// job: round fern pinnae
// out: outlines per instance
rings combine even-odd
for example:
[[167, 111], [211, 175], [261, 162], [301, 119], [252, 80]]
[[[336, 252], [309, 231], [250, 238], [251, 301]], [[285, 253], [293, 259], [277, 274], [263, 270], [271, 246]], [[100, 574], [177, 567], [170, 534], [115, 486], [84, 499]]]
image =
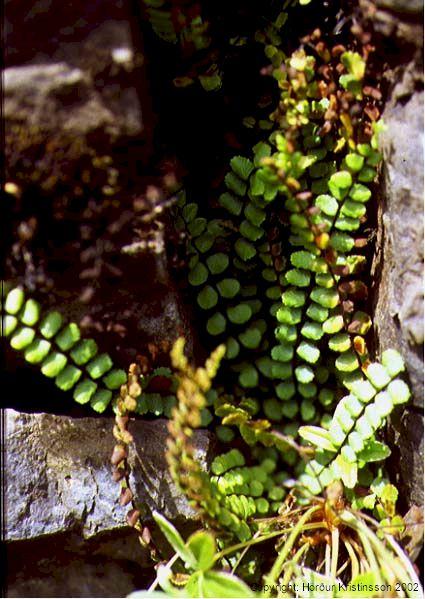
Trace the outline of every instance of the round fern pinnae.
[[70, 390], [78, 381], [82, 375], [82, 371], [74, 366], [69, 365], [64, 368], [56, 378], [55, 383], [61, 390], [66, 391]]
[[243, 324], [247, 322], [251, 318], [253, 311], [251, 307], [246, 303], [241, 303], [233, 307], [227, 308], [227, 315], [230, 321], [234, 324]]
[[352, 152], [353, 153], [349, 153], [345, 156], [344, 161], [348, 169], [354, 173], [361, 171], [365, 161], [364, 157], [359, 154]]
[[353, 183], [352, 176], [349, 171], [344, 170], [335, 173], [331, 176], [328, 183], [329, 191], [331, 192], [332, 196], [341, 201], [347, 194], [349, 190]]
[[36, 339], [25, 349], [24, 357], [26, 361], [32, 364], [36, 364], [43, 361], [46, 357], [50, 351], [51, 347], [51, 343], [49, 341], [42, 339]]
[[332, 217], [336, 215], [339, 208], [339, 204], [337, 200], [333, 197], [327, 194], [322, 194], [317, 197], [315, 201], [315, 205], [325, 214]]
[[65, 367], [67, 363], [67, 358], [64, 354], [57, 352], [51, 352], [42, 363], [41, 372], [46, 376], [50, 378], [55, 378]]
[[85, 379], [77, 385], [74, 391], [73, 396], [75, 401], [81, 404], [85, 404], [89, 402], [95, 392], [97, 388], [97, 384], [91, 380]]
[[199, 262], [190, 270], [188, 277], [189, 283], [193, 286], [199, 286], [203, 284], [207, 281], [208, 277], [208, 271], [205, 265]]
[[239, 231], [243, 236], [249, 240], [254, 242], [259, 240], [260, 238], [264, 236], [265, 232], [262, 228], [252, 224], [249, 220], [244, 220], [240, 225]]
[[256, 206], [253, 202], [249, 202], [244, 210], [244, 214], [247, 219], [254, 225], [259, 227], [264, 221], [266, 217], [266, 212], [262, 209]]
[[95, 380], [101, 377], [112, 368], [113, 365], [110, 356], [105, 353], [99, 355], [86, 365], [86, 369], [90, 376]]
[[332, 316], [325, 320], [322, 325], [323, 332], [327, 334], [334, 334], [340, 332], [344, 327], [344, 320], [341, 314], [340, 315]]
[[201, 290], [197, 296], [197, 302], [202, 309], [207, 310], [213, 308], [217, 304], [218, 300], [218, 295], [214, 288], [209, 285]]
[[239, 376], [238, 380], [240, 385], [245, 388], [252, 388], [257, 386], [259, 377], [258, 370], [252, 365], [246, 365], [243, 369]]
[[313, 321], [321, 323], [327, 320], [329, 314], [329, 310], [321, 305], [320, 305], [314, 301], [310, 303], [310, 304], [306, 312], [307, 316], [311, 318]]
[[18, 324], [18, 321], [16, 317], [11, 315], [7, 315], [2, 317], [2, 332], [5, 337], [7, 337], [12, 334], [12, 333], [16, 328]]
[[367, 403], [373, 399], [376, 394], [376, 390], [369, 381], [362, 379], [356, 381], [352, 383], [350, 391], [361, 401], [364, 403]]
[[359, 202], [347, 199], [344, 202], [341, 209], [341, 214], [344, 216], [356, 219], [363, 217], [366, 212], [366, 208], [364, 204]]
[[345, 408], [351, 416], [356, 417], [360, 415], [364, 408], [364, 405], [358, 399], [355, 395], [350, 394], [350, 395], [344, 397], [343, 400]]
[[238, 177], [234, 172], [228, 172], [225, 177], [225, 183], [228, 189], [237, 195], [242, 197], [246, 195], [247, 190], [247, 186], [245, 182]]
[[218, 201], [220, 205], [224, 208], [231, 214], [234, 216], [238, 216], [242, 213], [243, 203], [239, 198], [228, 192], [224, 192], [226, 193], [221, 194]]
[[301, 335], [307, 339], [316, 340], [314, 341], [320, 340], [324, 333], [322, 327], [319, 323], [311, 321], [307, 321], [303, 326], [301, 330]]
[[282, 403], [273, 398], [269, 398], [264, 401], [263, 406], [264, 412], [267, 418], [273, 421], [280, 421], [282, 417]]
[[98, 352], [98, 348], [96, 342], [92, 339], [83, 339], [74, 347], [70, 353], [72, 360], [78, 365], [83, 365], [90, 361]]
[[295, 326], [291, 325], [282, 324], [275, 329], [275, 336], [278, 341], [292, 343], [297, 340], [297, 329]]
[[251, 173], [254, 168], [254, 164], [248, 159], [244, 157], [240, 156], [234, 156], [230, 161], [231, 168], [235, 172], [237, 176], [246, 181], [249, 177]]
[[388, 392], [384, 391], [377, 394], [373, 404], [377, 412], [381, 418], [386, 418], [392, 411], [394, 406], [393, 401], [391, 397]]
[[367, 183], [374, 181], [377, 175], [377, 173], [375, 169], [370, 167], [371, 166], [365, 166], [358, 174], [358, 180], [364, 183], [365, 182], [369, 182]]
[[330, 245], [336, 250], [340, 252], [345, 253], [350, 252], [353, 248], [355, 243], [353, 238], [349, 235], [345, 233], [341, 232], [334, 232], [331, 236], [330, 241]]
[[335, 395], [333, 391], [325, 388], [320, 390], [318, 398], [319, 398], [319, 402], [325, 407], [329, 406], [333, 404], [335, 400]]
[[405, 403], [409, 400], [410, 396], [410, 391], [408, 387], [404, 381], [398, 379], [394, 379], [388, 386], [387, 391], [390, 396], [392, 400], [394, 405]]
[[113, 390], [119, 389], [122, 385], [126, 383], [127, 379], [127, 375], [125, 371], [121, 369], [115, 369], [110, 371], [107, 375], [103, 377], [102, 381], [108, 389]]
[[330, 338], [328, 342], [329, 348], [333, 351], [341, 353], [347, 351], [351, 348], [352, 344], [350, 336], [346, 333], [339, 333], [334, 335]]
[[311, 364], [315, 364], [318, 360], [320, 356], [320, 351], [315, 344], [307, 341], [302, 341], [297, 348], [296, 352], [299, 357], [305, 361]]
[[250, 349], [254, 349], [258, 348], [261, 342], [262, 338], [262, 333], [258, 328], [254, 327], [250, 327], [245, 331], [238, 336], [238, 338], [244, 347]]
[[382, 424], [382, 417], [380, 416], [375, 408], [374, 404], [372, 403], [367, 406], [365, 410], [365, 416], [372, 428], [375, 433], [381, 426]]
[[24, 291], [18, 287], [11, 290], [7, 295], [4, 306], [5, 310], [8, 314], [15, 315], [20, 311], [24, 303], [25, 297]]
[[330, 289], [326, 289], [321, 287], [314, 287], [310, 294], [310, 298], [315, 302], [324, 308], [328, 308], [332, 309], [336, 307], [340, 302], [340, 298], [338, 292], [335, 288]]
[[391, 379], [385, 367], [380, 364], [376, 363], [372, 363], [368, 365], [365, 371], [366, 376], [376, 389], [380, 390], [387, 386], [390, 383]]
[[41, 308], [39, 303], [32, 299], [28, 299], [25, 303], [24, 307], [20, 315], [20, 319], [22, 323], [28, 326], [34, 326], [38, 321], [40, 317]]
[[235, 242], [235, 246], [234, 246], [236, 254], [244, 261], [248, 261], [252, 259], [256, 255], [257, 251], [254, 245], [250, 242], [243, 238], [240, 238]]
[[198, 205], [195, 203], [189, 203], [184, 206], [182, 210], [182, 215], [187, 224], [191, 222], [196, 218], [198, 211]]
[[214, 236], [210, 233], [207, 232], [199, 236], [194, 240], [194, 244], [199, 252], [204, 253], [208, 252], [213, 246], [215, 240]]
[[226, 270], [229, 264], [229, 259], [227, 255], [223, 253], [219, 252], [211, 255], [206, 259], [207, 266], [211, 273], [215, 275], [220, 274]]
[[105, 411], [112, 399], [112, 391], [104, 389], [96, 391], [90, 401], [90, 405], [96, 412], [101, 413]]
[[350, 373], [358, 369], [360, 366], [358, 358], [354, 351], [349, 350], [339, 355], [335, 361], [335, 365], [337, 369], [342, 372], [346, 372]]
[[16, 331], [11, 338], [10, 344], [14, 350], [21, 350], [29, 346], [33, 342], [35, 335], [35, 330], [29, 327], [19, 327]]
[[311, 276], [309, 272], [304, 270], [296, 269], [291, 269], [285, 273], [286, 282], [297, 287], [307, 287], [310, 283]]
[[316, 409], [311, 399], [307, 398], [301, 402], [300, 411], [300, 413], [301, 417], [304, 422], [309, 422], [315, 418], [316, 414]]
[[281, 307], [277, 310], [276, 317], [278, 321], [283, 324], [295, 325], [301, 322], [302, 318], [302, 313], [301, 309], [297, 308], [290, 308], [285, 306]]
[[206, 325], [207, 331], [210, 335], [218, 335], [224, 332], [226, 328], [226, 320], [224, 316], [219, 312], [217, 312], [209, 318]]
[[288, 400], [290, 401], [286, 401], [281, 404], [281, 408], [282, 416], [289, 419], [293, 419], [298, 413], [299, 411], [299, 407], [297, 402], [293, 400]]
[[226, 342], [226, 352], [225, 357], [230, 360], [236, 358], [240, 351], [240, 345], [237, 340], [232, 337], [230, 337]]
[[274, 360], [281, 362], [289, 362], [293, 358], [294, 352], [294, 346], [287, 343], [282, 343], [279, 345], [274, 347], [271, 351], [271, 355]]
[[350, 191], [349, 196], [353, 201], [362, 203], [366, 203], [370, 198], [372, 194], [369, 188], [364, 185], [360, 183], [355, 183], [352, 187]]
[[357, 462], [357, 459], [356, 454], [350, 445], [349, 446], [348, 444], [343, 446], [341, 450], [341, 454], [346, 461], [353, 464]]
[[316, 384], [312, 383], [298, 383], [298, 391], [303, 398], [310, 399], [315, 398], [317, 395], [317, 391], [318, 389]]
[[303, 383], [311, 383], [314, 379], [314, 373], [312, 369], [308, 366], [304, 365], [296, 367], [295, 370], [295, 376], [298, 382]]
[[215, 430], [217, 437], [221, 442], [225, 443], [229, 443], [234, 439], [235, 435], [235, 434], [232, 428], [227, 426], [226, 426], [221, 425], [217, 426]]
[[39, 328], [40, 333], [47, 339], [50, 339], [56, 335], [60, 329], [63, 323], [63, 318], [61, 314], [56, 311], [52, 311], [45, 316], [42, 321]]
[[65, 352], [72, 348], [81, 337], [81, 334], [79, 328], [76, 323], [70, 322], [55, 338], [55, 342], [61, 350]]
[[275, 387], [276, 393], [278, 398], [283, 401], [288, 401], [294, 396], [296, 392], [296, 388], [294, 382], [283, 382]]
[[381, 357], [381, 361], [386, 370], [391, 377], [394, 377], [405, 370], [404, 362], [401, 356], [397, 351], [392, 349], [388, 349], [383, 352]]
[[305, 304], [306, 298], [306, 293], [296, 288], [289, 288], [283, 292], [282, 297], [282, 301], [286, 307], [293, 308], [297, 308], [301, 307]]
[[356, 454], [360, 452], [364, 449], [364, 441], [360, 434], [356, 431], [352, 431], [348, 436], [347, 440], [348, 444]]
[[188, 230], [193, 239], [194, 238], [195, 238], [202, 234], [205, 230], [207, 225], [207, 221], [205, 218], [201, 217], [197, 217], [187, 225]]

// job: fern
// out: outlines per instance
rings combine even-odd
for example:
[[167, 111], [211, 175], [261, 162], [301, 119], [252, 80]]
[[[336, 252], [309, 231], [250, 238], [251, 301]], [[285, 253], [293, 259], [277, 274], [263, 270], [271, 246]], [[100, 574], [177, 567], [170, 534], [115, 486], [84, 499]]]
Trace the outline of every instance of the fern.
[[358, 471], [368, 463], [385, 460], [389, 455], [391, 450], [383, 443], [376, 440], [376, 434], [396, 406], [407, 402], [411, 394], [405, 382], [396, 377], [404, 368], [401, 356], [393, 350], [388, 350], [382, 354], [382, 364], [372, 362], [365, 370], [366, 377], [350, 384], [351, 393], [340, 400], [335, 410], [328, 429], [312, 426], [299, 427], [299, 435], [317, 447], [315, 458], [308, 463], [305, 475], [300, 476], [300, 483], [306, 485], [311, 492], [318, 493], [331, 482], [336, 479], [341, 479], [347, 488], [352, 489], [358, 482]]
[[66, 324], [61, 314], [57, 310], [43, 314], [40, 304], [31, 298], [26, 299], [22, 288], [17, 287], [8, 291], [4, 304], [4, 315], [2, 314], [3, 335], [8, 338], [12, 348], [23, 353], [24, 359], [31, 364], [39, 366], [43, 375], [54, 380], [57, 387], [64, 391], [73, 390], [73, 396], [76, 402], [83, 404], [90, 402], [90, 406], [97, 412], [103, 412], [113, 399], [113, 393], [127, 380], [125, 371], [113, 368], [113, 364], [109, 355], [105, 353], [99, 354], [96, 342], [91, 339], [82, 339], [79, 327], [73, 322]]

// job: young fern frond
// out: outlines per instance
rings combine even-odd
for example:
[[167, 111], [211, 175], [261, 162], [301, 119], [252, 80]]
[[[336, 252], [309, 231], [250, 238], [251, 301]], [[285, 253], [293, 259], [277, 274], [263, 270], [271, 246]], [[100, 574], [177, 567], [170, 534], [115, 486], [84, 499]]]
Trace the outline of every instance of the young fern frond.
[[335, 480], [342, 480], [346, 487], [352, 489], [358, 482], [358, 471], [368, 463], [385, 460], [390, 453], [389, 447], [376, 439], [376, 434], [396, 406], [407, 402], [411, 394], [405, 382], [395, 377], [405, 369], [400, 355], [393, 350], [386, 350], [382, 356], [382, 364], [370, 363], [365, 370], [366, 377], [350, 384], [350, 393], [339, 401], [328, 429], [312, 426], [304, 426], [299, 429], [300, 436], [316, 447], [315, 458], [308, 463], [305, 472], [300, 478], [300, 483], [308, 488], [310, 492], [319, 493], [322, 489]]

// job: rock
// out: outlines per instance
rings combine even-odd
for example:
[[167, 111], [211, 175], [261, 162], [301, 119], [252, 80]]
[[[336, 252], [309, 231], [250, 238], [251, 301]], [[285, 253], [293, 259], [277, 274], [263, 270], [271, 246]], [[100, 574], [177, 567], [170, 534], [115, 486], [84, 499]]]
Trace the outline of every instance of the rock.
[[424, 469], [424, 444], [423, 440], [424, 418], [422, 413], [409, 409], [405, 409], [399, 414], [394, 415], [392, 419], [392, 435], [393, 455], [391, 458], [391, 470], [397, 483], [401, 496], [401, 500], [403, 505], [408, 507], [424, 505], [424, 487], [423, 483]]
[[389, 347], [398, 348], [404, 357], [413, 393], [413, 403], [419, 407], [423, 406], [423, 289], [422, 285], [423, 267], [423, 176], [422, 172], [423, 156], [422, 136], [423, 126], [423, 94], [414, 94], [406, 103], [397, 103], [384, 111], [383, 118], [387, 128], [382, 137], [382, 148], [384, 156], [383, 189], [385, 203], [382, 209], [382, 264], [375, 316], [375, 325], [381, 351]]
[[[5, 11], [5, 44], [7, 48], [4, 76], [4, 101], [6, 161], [7, 178], [27, 186], [41, 179], [43, 189], [50, 190], [60, 181], [66, 180], [66, 174], [74, 186], [78, 173], [99, 168], [102, 157], [119, 154], [118, 145], [135, 143], [138, 147], [138, 164], [146, 162], [151, 153], [150, 138], [150, 103], [142, 56], [131, 35], [131, 8], [126, 0], [113, 5], [100, 0], [89, 5], [69, 6], [54, 0], [40, 0], [32, 5], [30, 10], [19, 2], [8, 2]], [[114, 189], [114, 172], [108, 174], [108, 186]], [[87, 184], [87, 173], [82, 177]], [[106, 182], [98, 184], [103, 189]]]
[[[375, 307], [374, 322], [377, 354], [390, 347], [397, 349], [403, 356], [406, 366], [406, 377], [412, 392], [412, 400], [393, 414], [389, 431], [392, 450], [391, 464], [389, 470], [399, 488], [402, 510], [423, 505], [423, 468], [424, 458], [423, 435], [423, 207], [423, 77], [422, 58], [423, 28], [421, 19], [413, 17], [413, 13], [422, 9], [422, 3], [381, 0], [377, 5], [391, 9], [372, 12], [375, 29], [390, 38], [386, 41], [391, 68], [383, 75], [391, 84], [383, 116], [387, 128], [381, 136], [381, 148], [384, 158], [378, 209], [377, 254], [372, 269], [375, 285]], [[361, 0], [364, 7], [369, 0]]]
[[[127, 508], [118, 505], [119, 484], [112, 481], [110, 459], [114, 443], [111, 418], [72, 418], [47, 414], [25, 414], [7, 408], [5, 442], [7, 469], [5, 536], [8, 558], [8, 597], [124, 597], [132, 591], [149, 585], [154, 576], [149, 551], [141, 545], [135, 531], [126, 524]], [[140, 505], [146, 508], [145, 524], [151, 523], [150, 510], [156, 509], [175, 522], [184, 535], [193, 530], [197, 515], [172, 483], [165, 460], [166, 421], [159, 419], [151, 422], [138, 420], [130, 424], [135, 443], [128, 458], [132, 469], [131, 484]], [[209, 458], [211, 435], [200, 430], [194, 437], [196, 452], [203, 465]]]
[[95, 89], [89, 75], [80, 69], [71, 67], [65, 63], [31, 65], [6, 69], [4, 73], [4, 116], [8, 125], [14, 122], [23, 123], [30, 128], [37, 127], [44, 131], [62, 131], [85, 136], [91, 133], [101, 131], [114, 138], [121, 133], [138, 133], [141, 129], [140, 109], [139, 116], [134, 115], [127, 124], [125, 111], [120, 117], [105, 104], [100, 93]]
[[[7, 517], [6, 522], [6, 540], [11, 541], [35, 539], [43, 536], [74, 531], [84, 539], [89, 539], [102, 533], [127, 529], [126, 520], [127, 509], [118, 505], [119, 485], [113, 482], [111, 476], [110, 457], [114, 443], [112, 432], [113, 421], [109, 418], [86, 418], [76, 419], [46, 414], [26, 414], [6, 409], [6, 452], [8, 475], [6, 494]], [[135, 439], [135, 449], [131, 450], [129, 461], [132, 468], [131, 483], [141, 505], [162, 512], [169, 519], [194, 519], [196, 515], [171, 481], [165, 459], [167, 429], [165, 420], [149, 422], [138, 420], [132, 424], [131, 430]], [[209, 434], [200, 430], [194, 438], [200, 460], [205, 464], [210, 442]]]

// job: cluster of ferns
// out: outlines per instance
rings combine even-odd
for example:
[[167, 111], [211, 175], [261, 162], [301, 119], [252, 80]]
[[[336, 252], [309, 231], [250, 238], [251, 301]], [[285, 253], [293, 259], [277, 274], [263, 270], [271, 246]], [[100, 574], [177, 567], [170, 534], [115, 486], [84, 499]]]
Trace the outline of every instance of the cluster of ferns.
[[[170, 416], [169, 463], [175, 481], [215, 526], [244, 542], [255, 532], [255, 516], [276, 515], [288, 491], [296, 487], [301, 497], [319, 493], [334, 480], [342, 480], [351, 499], [360, 505], [355, 486], [375, 487], [381, 462], [389, 455], [389, 448], [377, 437], [393, 407], [409, 400], [409, 389], [399, 375], [405, 369], [399, 353], [390, 349], [373, 361], [367, 348], [372, 322], [368, 312], [367, 216], [381, 159], [378, 148], [378, 134], [382, 127], [367, 69], [370, 47], [353, 38], [351, 47], [329, 45], [317, 30], [289, 57], [281, 49], [277, 32], [285, 21], [279, 15], [272, 34], [261, 36], [280, 97], [260, 140], [248, 154], [233, 157], [216, 205], [204, 207], [201, 201], [191, 201], [181, 192], [174, 207], [176, 227], [187, 239], [188, 276], [210, 347], [221, 346], [208, 370], [189, 368], [180, 342], [173, 351], [174, 375], [165, 368], [154, 372], [173, 378], [168, 397], [145, 392], [150, 377], [144, 377], [133, 412]], [[82, 340], [76, 323], [64, 324], [58, 311], [42, 316], [39, 304], [25, 297], [22, 289], [11, 289], [5, 298], [3, 327], [13, 346], [65, 391], [73, 390], [75, 400], [102, 411], [117, 400], [113, 394], [127, 381], [125, 372], [113, 369], [109, 355], [100, 354], [93, 340]], [[214, 460], [208, 475], [197, 466], [187, 431], [213, 422], [223, 450]], [[213, 388], [210, 383], [221, 359], [221, 370]]]

